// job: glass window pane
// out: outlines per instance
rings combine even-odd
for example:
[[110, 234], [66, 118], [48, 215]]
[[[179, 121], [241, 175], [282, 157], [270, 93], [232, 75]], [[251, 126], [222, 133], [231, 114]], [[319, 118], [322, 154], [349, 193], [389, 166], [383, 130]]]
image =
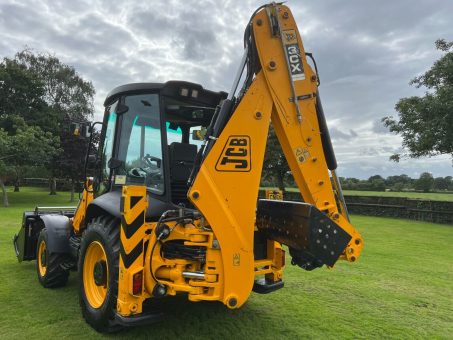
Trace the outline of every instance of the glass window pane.
[[171, 129], [170, 126], [170, 122], [166, 122], [167, 140], [168, 145], [169, 145], [174, 142], [181, 143], [182, 141], [182, 131], [180, 127], [177, 127], [177, 129]]
[[111, 105], [109, 113], [107, 118], [104, 143], [102, 151], [102, 169], [100, 185], [98, 192], [103, 194], [109, 187], [109, 181], [110, 169], [108, 165], [109, 160], [112, 158], [114, 138], [116, 126], [116, 122], [117, 116], [115, 112], [116, 107], [116, 103]]
[[123, 116], [121, 135], [121, 140], [118, 155], [118, 159], [124, 162], [122, 169], [118, 170], [117, 174], [126, 175], [126, 184], [133, 185], [145, 185], [151, 190], [157, 193], [164, 193], [164, 185], [161, 138], [159, 110], [159, 98], [157, 94], [145, 94], [125, 97], [125, 104], [130, 108]]
[[189, 134], [190, 145], [191, 144], [193, 144], [197, 146], [197, 150], [200, 150], [201, 145], [203, 144], [203, 140], [197, 140], [192, 138], [194, 131], [198, 130], [199, 131], [201, 132], [203, 129], [206, 130], [206, 128], [200, 125], [201, 126], [196, 126], [190, 127]]

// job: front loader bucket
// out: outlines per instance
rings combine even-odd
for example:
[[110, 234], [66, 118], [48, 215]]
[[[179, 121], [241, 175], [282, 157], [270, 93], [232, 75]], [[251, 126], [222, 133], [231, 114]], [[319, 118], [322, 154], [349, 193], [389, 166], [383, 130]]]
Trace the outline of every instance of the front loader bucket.
[[45, 226], [42, 216], [49, 215], [65, 216], [69, 218], [74, 216], [75, 207], [36, 207], [34, 211], [25, 211], [23, 214], [22, 224], [18, 234], [14, 235], [13, 240], [14, 251], [19, 262], [26, 261], [30, 261], [36, 259], [36, 248], [39, 235], [41, 231]]
[[292, 263], [298, 265], [307, 270], [311, 270], [325, 264], [329, 266], [333, 266], [345, 249], [352, 237], [332, 220], [314, 206], [307, 203], [261, 199], [258, 202], [256, 225], [259, 231], [269, 239], [274, 240], [288, 246], [292, 257]]

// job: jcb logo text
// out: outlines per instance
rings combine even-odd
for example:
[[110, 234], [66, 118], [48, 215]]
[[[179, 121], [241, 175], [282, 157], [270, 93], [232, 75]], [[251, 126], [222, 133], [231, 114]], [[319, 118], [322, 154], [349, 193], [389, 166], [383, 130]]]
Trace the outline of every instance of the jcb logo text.
[[216, 167], [216, 171], [223, 171], [232, 172], [230, 171], [246, 172], [250, 171], [251, 167], [251, 142], [249, 136], [230, 136], [227, 141], [217, 162]]

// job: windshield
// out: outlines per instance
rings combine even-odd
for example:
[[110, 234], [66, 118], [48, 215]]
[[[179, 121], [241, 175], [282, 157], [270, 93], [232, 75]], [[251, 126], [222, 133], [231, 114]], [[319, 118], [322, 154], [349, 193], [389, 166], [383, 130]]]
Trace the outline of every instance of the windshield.
[[157, 94], [144, 94], [125, 97], [125, 104], [130, 109], [122, 116], [120, 144], [118, 151], [118, 159], [122, 161], [122, 165], [118, 170], [115, 179], [115, 184], [138, 185], [145, 185], [152, 191], [159, 194], [164, 193], [164, 176], [163, 172], [159, 106], [159, 98]]

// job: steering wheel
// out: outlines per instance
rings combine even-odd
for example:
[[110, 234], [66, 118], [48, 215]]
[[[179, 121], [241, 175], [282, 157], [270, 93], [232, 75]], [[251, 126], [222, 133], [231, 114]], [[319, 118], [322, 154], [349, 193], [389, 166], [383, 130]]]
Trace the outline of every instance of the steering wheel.
[[[159, 158], [146, 154], [142, 159], [146, 165], [150, 168], [159, 169], [161, 168], [162, 160]], [[155, 162], [155, 164], [152, 163]]]
[[162, 175], [161, 168], [162, 160], [159, 158], [147, 154], [146, 156], [142, 157], [143, 167], [137, 167], [133, 168], [129, 171], [129, 175], [138, 178], [146, 178], [146, 182], [151, 183], [156, 183], [162, 181]]

